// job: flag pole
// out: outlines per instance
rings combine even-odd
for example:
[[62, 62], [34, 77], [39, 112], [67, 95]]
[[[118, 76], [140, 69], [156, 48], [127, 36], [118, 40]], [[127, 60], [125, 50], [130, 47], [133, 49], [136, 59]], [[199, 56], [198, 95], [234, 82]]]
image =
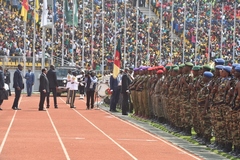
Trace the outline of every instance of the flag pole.
[[[75, 5], [77, 4], [73, 3], [73, 21], [72, 26], [73, 24], [72, 29], [72, 66], [74, 63], [74, 46], [75, 42], [74, 44], [75, 29], [73, 28], [75, 28], [74, 24], [75, 18], [75, 11], [76, 13], [75, 9]], [[72, 1], [75, 2], [77, 1]]]
[[63, 26], [62, 31], [62, 35], [63, 33], [62, 38], [62, 56], [61, 54], [62, 57], [61, 62], [61, 66], [65, 65], [64, 64], [64, 48], [65, 34], [64, 35], [65, 31], [65, 16], [64, 18], [65, 14], [65, 0], [63, 0], [63, 20], [62, 24], [63, 22], [62, 28]]
[[24, 52], [23, 57], [24, 67], [23, 65], [24, 69], [24, 75], [25, 77], [26, 69], [26, 21], [24, 21]]
[[171, 49], [170, 62], [172, 63], [173, 47], [173, 22], [174, 16], [173, 12], [174, 8], [174, 1], [172, 1], [172, 8], [171, 12], [172, 16], [171, 21], [171, 38], [170, 36], [171, 44]]
[[211, 34], [212, 20], [212, 4], [210, 1], [210, 20], [209, 24], [210, 22], [209, 27], [209, 31], [208, 35], [209, 39], [208, 46], [208, 64], [210, 61], [211, 47]]
[[114, 38], [115, 36], [114, 41], [114, 59], [115, 59], [116, 45], [117, 45], [116, 42], [117, 38], [116, 31], [117, 24], [116, 26], [117, 22], [116, 23], [117, 19], [117, 0], [115, 0], [115, 16], [114, 20], [115, 24], [113, 25], [115, 26], [114, 29]]
[[104, 50], [105, 52], [104, 43], [104, 37], [105, 39], [104, 34], [104, 26], [105, 28], [104, 23], [105, 23], [104, 20], [104, 0], [102, 0], [102, 78], [104, 74]]
[[126, 59], [126, 21], [127, 23], [126, 14], [126, 0], [124, 2], [124, 53], [123, 66], [125, 69]]
[[85, 37], [84, 39], [85, 35], [84, 36], [85, 28], [85, 18], [84, 20], [85, 16], [85, 11], [84, 0], [83, 1], [83, 12], [82, 27], [82, 69], [84, 69], [84, 55], [85, 41]]
[[51, 57], [51, 65], [53, 65], [53, 59], [54, 45], [54, 15], [55, 17], [54, 8], [55, 3], [54, 5], [54, 0], [52, 0], [52, 44]]
[[187, 1], [185, 0], [184, 7], [184, 24], [183, 28], [184, 26], [183, 31], [183, 49], [182, 53], [183, 51], [182, 63], [186, 62], [185, 61], [185, 45], [186, 41], [185, 43], [186, 39], [185, 35], [186, 31], [185, 33], [186, 29], [186, 13]]
[[199, 14], [199, 0], [197, 2], [197, 11], [196, 24], [196, 28], [195, 33], [196, 31], [196, 35], [195, 39], [196, 37], [195, 44], [195, 55], [194, 62], [196, 66], [197, 62], [196, 64], [197, 57], [197, 53], [198, 43], [197, 44], [198, 38], [198, 28]]
[[136, 69], [138, 62], [137, 64], [138, 58], [138, 23], [139, 9], [139, 1], [137, 0], [137, 5], [136, 10], [137, 14], [136, 17], [136, 43], [135, 58], [135, 67]]
[[149, 25], [148, 23], [148, 38], [147, 51], [147, 60], [149, 66], [150, 64], [150, 55], [149, 48], [150, 50], [149, 45], [150, 41], [149, 43], [150, 39], [150, 0], [148, 0], [148, 19], [149, 17], [148, 21]]
[[34, 0], [34, 28], [32, 29], [34, 29], [33, 33], [34, 31], [33, 44], [33, 60], [32, 65], [33, 63], [32, 68], [33, 73], [35, 73], [35, 59], [36, 55], [35, 54], [35, 50], [36, 36], [36, 17], [35, 19], [36, 13], [36, 0]]
[[42, 62], [41, 60], [42, 64], [42, 68], [45, 68], [45, 29], [46, 29], [44, 25], [42, 28]]
[[222, 59], [223, 46], [222, 47], [223, 43], [223, 22], [224, 8], [224, 4], [222, 1], [222, 10], [221, 23], [221, 39], [220, 46], [221, 44], [220, 56]]
[[162, 21], [163, 7], [163, 0], [161, 3], [161, 9], [160, 22], [160, 46], [159, 44], [160, 48], [160, 54], [159, 52], [160, 58], [160, 65], [162, 62], [161, 61], [162, 57], [161, 59], [162, 51]]
[[91, 37], [92, 35], [91, 40], [91, 67], [93, 67], [93, 51], [94, 47], [93, 49], [94, 41], [93, 33], [94, 27], [94, 0], [92, 0], [92, 18], [91, 33]]
[[235, 51], [236, 43], [235, 45], [236, 41], [236, 1], [234, 4], [234, 24], [233, 37], [233, 63], [235, 63]]

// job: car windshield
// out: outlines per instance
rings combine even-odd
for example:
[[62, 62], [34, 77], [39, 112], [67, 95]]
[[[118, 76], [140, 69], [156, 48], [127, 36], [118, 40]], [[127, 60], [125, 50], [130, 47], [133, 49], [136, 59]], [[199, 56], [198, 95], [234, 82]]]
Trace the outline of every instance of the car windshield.
[[70, 69], [59, 69], [55, 71], [57, 72], [56, 73], [57, 77], [66, 77], [68, 73], [68, 70]]

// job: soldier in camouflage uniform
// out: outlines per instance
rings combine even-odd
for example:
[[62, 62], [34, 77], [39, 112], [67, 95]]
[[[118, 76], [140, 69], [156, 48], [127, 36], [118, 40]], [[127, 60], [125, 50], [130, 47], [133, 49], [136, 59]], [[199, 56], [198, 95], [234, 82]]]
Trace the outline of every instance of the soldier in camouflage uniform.
[[159, 122], [163, 122], [164, 118], [162, 105], [161, 100], [161, 93], [163, 81], [163, 69], [162, 71], [161, 69], [157, 71], [157, 82], [154, 89], [154, 108], [155, 114], [157, 117]]
[[172, 78], [170, 84], [168, 93], [169, 95], [168, 99], [169, 103], [168, 102], [169, 107], [168, 105], [169, 113], [169, 119], [170, 127], [175, 130], [176, 130], [176, 125], [177, 127], [176, 122], [177, 124], [176, 119], [176, 114], [175, 107], [176, 109], [175, 105], [176, 105], [174, 100], [177, 96], [178, 91], [177, 89], [178, 81], [177, 77], [178, 75], [179, 67], [177, 66], [178, 67], [173, 67], [172, 70], [171, 74]]
[[129, 84], [129, 88], [132, 98], [134, 111], [135, 113], [133, 114], [137, 115], [138, 113], [138, 102], [136, 89], [136, 85], [139, 79], [139, 72], [138, 74], [139, 68], [135, 68], [134, 71], [134, 79], [130, 85]]
[[200, 77], [200, 66], [194, 66], [192, 69], [193, 76], [192, 83], [191, 81], [189, 85], [190, 93], [189, 99], [191, 107], [191, 116], [192, 116], [191, 120], [191, 124], [193, 127], [196, 133], [199, 134], [198, 127], [200, 121], [199, 120], [197, 114], [198, 107], [197, 104], [197, 94], [198, 92], [196, 91], [197, 87], [196, 88], [197, 84], [197, 83]]
[[189, 123], [191, 119], [191, 107], [189, 103], [189, 96], [190, 91], [189, 88], [189, 84], [191, 81], [192, 77], [191, 72], [193, 65], [191, 62], [186, 62], [185, 65], [184, 69], [184, 73], [183, 78], [182, 78], [180, 83], [181, 87], [181, 93], [180, 112], [182, 117], [181, 118], [181, 122], [183, 126], [183, 132], [180, 133], [187, 136], [191, 135], [191, 124]]
[[149, 67], [148, 70], [150, 76], [147, 83], [148, 90], [147, 95], [148, 93], [148, 100], [147, 98], [148, 104], [148, 112], [149, 118], [152, 118], [150, 119], [155, 120], [155, 117], [153, 115], [153, 105], [152, 101], [153, 99], [152, 97], [153, 93], [153, 89], [156, 82], [155, 71], [154, 73], [155, 69], [154, 67]]
[[240, 131], [239, 127], [240, 123], [240, 89], [240, 65], [236, 65], [234, 68], [234, 77], [236, 78], [234, 90], [234, 95], [230, 103], [232, 107], [232, 120], [235, 120], [232, 123], [232, 136], [234, 149], [232, 153], [232, 155], [236, 156], [240, 154]]
[[207, 71], [205, 71], [203, 75], [203, 79], [204, 85], [202, 89], [200, 91], [197, 96], [197, 101], [200, 114], [202, 114], [200, 121], [201, 121], [201, 129], [204, 129], [200, 132], [202, 132], [203, 139], [202, 144], [210, 144], [210, 139], [212, 138], [211, 133], [212, 130], [211, 125], [211, 121], [210, 117], [211, 117], [209, 105], [210, 105], [209, 99], [209, 95], [211, 91], [209, 89], [211, 79], [213, 76], [213, 74], [211, 72]]
[[143, 91], [142, 83], [144, 79], [143, 69], [141, 68], [139, 68], [139, 79], [137, 83], [134, 85], [136, 85], [136, 89], [137, 95], [138, 105], [137, 110], [138, 110], [137, 112], [138, 116], [142, 116], [143, 114], [142, 107], [143, 109], [142, 105], [143, 105], [141, 101], [142, 97], [142, 89]]
[[149, 96], [148, 91], [148, 80], [150, 77], [148, 73], [148, 68], [150, 67], [145, 67], [144, 70], [144, 79], [142, 84], [143, 86], [142, 96], [143, 110], [143, 118], [148, 118], [149, 116], [149, 112], [148, 97], [149, 99], [148, 94]]

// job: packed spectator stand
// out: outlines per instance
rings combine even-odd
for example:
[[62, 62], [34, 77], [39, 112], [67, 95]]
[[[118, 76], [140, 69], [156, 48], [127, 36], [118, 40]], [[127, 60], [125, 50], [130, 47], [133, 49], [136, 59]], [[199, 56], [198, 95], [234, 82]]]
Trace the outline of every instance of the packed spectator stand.
[[[166, 64], [170, 62], [174, 64], [181, 64], [183, 60], [193, 62], [196, 64], [205, 64], [217, 57], [221, 56], [231, 64], [233, 61], [233, 46], [236, 51], [234, 57], [235, 61], [239, 62], [240, 42], [239, 26], [240, 10], [239, 2], [231, 0], [224, 2], [224, 11], [222, 15], [222, 3], [219, 1], [210, 2], [200, 1], [198, 24], [198, 38], [196, 43], [197, 1], [181, 0], [176, 0], [173, 2], [165, 0], [159, 1], [152, 0], [150, 8], [160, 18], [161, 8], [161, 1], [163, 10], [162, 20], [163, 26], [160, 30], [160, 19], [156, 19], [151, 19], [149, 23], [148, 15], [144, 15], [140, 11], [138, 18], [138, 48], [137, 52], [138, 56], [137, 65], [154, 65], [158, 63]], [[100, 70], [102, 63], [102, 6], [101, 1], [95, 0], [94, 5], [93, 33], [92, 32], [92, 1], [84, 0], [84, 17], [83, 16], [83, 5], [82, 0], [78, 1], [78, 25], [75, 27], [74, 44], [72, 42], [72, 25], [64, 23], [65, 34], [64, 45], [64, 60], [71, 61], [73, 53], [75, 63], [81, 66], [82, 60], [82, 49], [84, 41], [84, 66], [92, 65], [93, 69]], [[1, 24], [0, 41], [0, 54], [4, 59], [8, 61], [10, 56], [23, 56], [24, 52], [23, 22], [20, 15], [21, 4], [12, 0], [2, 0], [0, 3]], [[111, 70], [114, 56], [114, 37], [122, 38], [122, 55], [124, 50], [124, 1], [117, 0], [117, 16], [116, 20], [117, 24], [115, 24], [115, 1], [111, 0], [106, 0], [104, 11], [104, 33], [105, 37], [104, 42], [104, 65], [105, 69]], [[125, 63], [129, 66], [134, 66], [135, 62], [136, 46], [136, 16], [137, 14], [136, 1], [126, 1], [126, 19], [126, 59]], [[57, 0], [56, 4], [57, 8], [57, 22], [55, 23], [54, 38], [54, 44], [52, 47], [52, 29], [47, 29], [46, 34], [45, 50], [46, 54], [44, 58], [49, 59], [53, 48], [53, 56], [62, 58], [63, 16], [63, 0]], [[33, 26], [34, 19], [33, 12], [34, 0], [29, 0], [30, 9], [28, 12], [28, 17], [26, 37], [26, 57], [32, 58], [33, 54], [33, 39], [34, 35]], [[38, 16], [40, 20], [36, 26], [36, 41], [35, 45], [36, 57], [36, 62], [40, 64], [42, 56], [42, 29], [40, 26], [41, 16]], [[211, 39], [210, 53], [208, 49], [209, 37], [210, 15], [210, 4], [212, 4]], [[183, 36], [184, 22], [184, 4], [186, 4], [185, 50], [183, 56], [183, 44], [184, 40]], [[236, 27], [235, 34], [236, 38], [235, 42], [233, 41], [234, 25], [234, 3], [237, 3], [236, 14]], [[179, 38], [175, 39], [171, 39], [171, 22], [173, 25], [173, 32]], [[160, 40], [160, 31], [162, 31], [162, 53], [159, 52]], [[143, 7], [148, 5], [148, 1], [140, 1], [139, 7]], [[82, 24], [84, 18], [84, 37], [82, 33]], [[49, 20], [52, 12], [51, 7], [49, 7]], [[172, 18], [172, 5], [174, 4], [173, 13]], [[91, 51], [91, 44], [93, 44], [93, 51]], [[40, 9], [43, 2], [40, 0]], [[41, 9], [37, 12], [41, 15]], [[93, 43], [91, 43], [92, 39], [92, 33], [93, 35]], [[115, 34], [115, 25], [117, 28]], [[223, 30], [221, 35], [221, 26]], [[148, 30], [150, 36], [148, 39]], [[149, 39], [149, 48], [147, 48]], [[221, 38], [222, 40], [222, 49], [221, 46]], [[172, 53], [171, 50], [171, 42], [172, 44]]]

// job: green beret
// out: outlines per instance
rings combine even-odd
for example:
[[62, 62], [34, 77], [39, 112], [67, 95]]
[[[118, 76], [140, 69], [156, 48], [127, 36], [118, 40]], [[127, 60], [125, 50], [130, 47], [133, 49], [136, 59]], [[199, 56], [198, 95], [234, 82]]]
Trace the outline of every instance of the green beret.
[[199, 66], [200, 71], [202, 68], [203, 70], [203, 66]]
[[194, 71], [199, 71], [200, 70], [200, 66], [195, 66], [191, 69]]
[[208, 71], [212, 70], [210, 69], [212, 68], [208, 65], [204, 65], [203, 68], [204, 69]]
[[185, 66], [193, 67], [194, 66], [193, 63], [189, 62], [187, 62], [186, 61]]
[[179, 68], [181, 68], [185, 67], [185, 64], [181, 64], [180, 63]]
[[176, 65], [174, 65], [170, 68], [173, 69], [177, 67], [179, 66]]
[[166, 68], [165, 66], [166, 70], [170, 70], [171, 68], [171, 66], [166, 66]]
[[179, 67], [177, 67], [179, 66], [175, 67], [174, 66], [173, 71], [179, 71]]

